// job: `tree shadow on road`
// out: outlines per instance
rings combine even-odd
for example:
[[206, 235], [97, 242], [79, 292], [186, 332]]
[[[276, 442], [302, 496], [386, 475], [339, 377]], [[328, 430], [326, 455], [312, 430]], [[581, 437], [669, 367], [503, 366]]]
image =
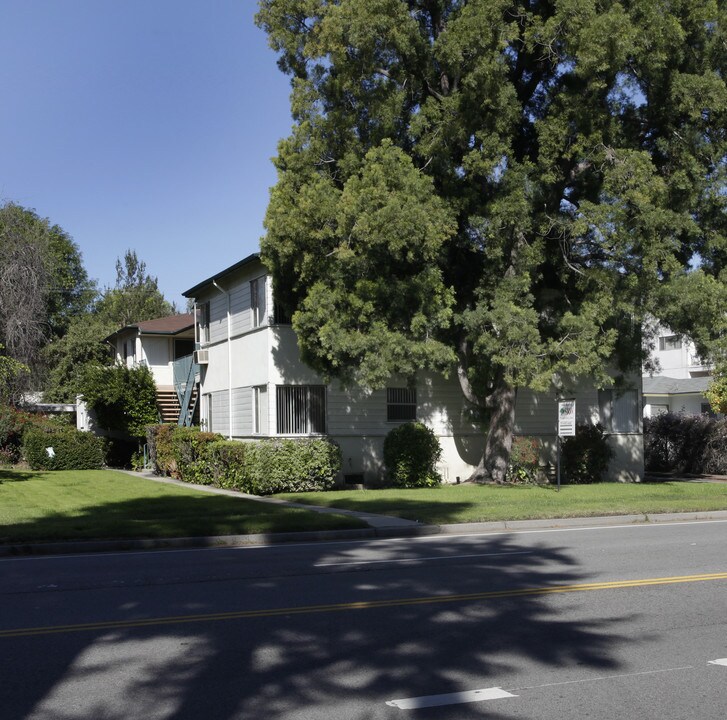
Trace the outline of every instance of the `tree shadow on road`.
[[[533, 590], [561, 589], [591, 580], [566, 549], [527, 545], [515, 535], [472, 538], [438, 538], [420, 542], [377, 542], [379, 562], [359, 562], [358, 544], [320, 544], [302, 560], [251, 572], [242, 552], [215, 550], [214, 560], [224, 571], [202, 573], [183, 584], [170, 567], [169, 577], [155, 580], [164, 597], [164, 617], [188, 617], [169, 624], [153, 623], [146, 627], [114, 628], [4, 640], [4, 658], [24, 658], [28, 646], [33, 660], [27, 677], [4, 687], [12, 717], [63, 720], [153, 717], [182, 720], [349, 718], [353, 720], [400, 717], [403, 711], [385, 705], [388, 700], [507, 686], [520, 670], [534, 666], [542, 673], [577, 674], [591, 669], [600, 672], [617, 671], [616, 648], [624, 640], [613, 628], [628, 617], [597, 618], [588, 612], [590, 593], [539, 594]], [[158, 601], [150, 592], [151, 581], [135, 589], [98, 588], [99, 618], [141, 620], [160, 617]], [[458, 717], [507, 717], [507, 706], [499, 701], [458, 706]], [[69, 592], [44, 595], [45, 625], [56, 625], [56, 603], [73, 598]], [[435, 709], [416, 711], [408, 717], [437, 717]]]

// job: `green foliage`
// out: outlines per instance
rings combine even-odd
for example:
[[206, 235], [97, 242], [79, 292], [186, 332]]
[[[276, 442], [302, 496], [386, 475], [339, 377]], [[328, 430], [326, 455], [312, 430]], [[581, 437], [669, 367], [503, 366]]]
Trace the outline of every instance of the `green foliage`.
[[45, 355], [49, 370], [44, 396], [47, 402], [75, 402], [77, 395], [81, 394], [84, 374], [89, 366], [109, 366], [112, 360], [109, 346], [101, 341], [118, 328], [114, 324], [94, 313], [87, 313], [74, 318], [71, 322], [65, 335], [45, 348]]
[[245, 486], [239, 489], [255, 494], [262, 495], [285, 492], [301, 492], [330, 489], [334, 484], [341, 465], [341, 455], [340, 448], [329, 440], [322, 438], [307, 438], [303, 439], [280, 439], [264, 440], [247, 444], [245, 452]]
[[727, 414], [727, 367], [721, 362], [714, 372], [710, 384], [705, 393], [705, 395], [710, 404], [712, 411], [722, 415]]
[[0, 342], [0, 402], [7, 402], [12, 398], [17, 379], [24, 375], [29, 374], [30, 370], [28, 366], [14, 359], [3, 354], [4, 347]]
[[506, 476], [506, 481], [512, 483], [533, 483], [538, 481], [538, 475], [540, 452], [540, 443], [537, 438], [522, 436], [518, 436], [513, 439], [513, 443], [510, 455], [510, 462]]
[[81, 385], [84, 401], [94, 412], [100, 426], [109, 431], [117, 431], [134, 438], [143, 438], [146, 434], [146, 427], [158, 420], [158, 412], [156, 406], [156, 387], [151, 371], [147, 366], [127, 367], [122, 364], [111, 367], [89, 366], [86, 370]]
[[169, 424], [158, 424], [154, 425], [149, 425], [146, 429], [146, 437], [149, 454], [150, 463], [156, 474], [178, 478], [177, 463], [175, 457], [173, 441], [173, 434], [177, 426]]
[[573, 484], [601, 483], [615, 452], [610, 446], [603, 428], [600, 424], [578, 424], [576, 428], [576, 435], [565, 439], [562, 443], [561, 454], [561, 469], [565, 482]]
[[694, 416], [668, 413], [644, 420], [645, 469], [652, 471], [694, 474], [727, 474], [727, 420], [712, 418], [704, 415]]
[[14, 396], [30, 386], [39, 387], [45, 375], [42, 351], [45, 346], [63, 336], [73, 317], [85, 311], [95, 294], [95, 284], [88, 279], [78, 248], [70, 236], [59, 227], [40, 217], [33, 211], [11, 202], [0, 205], [0, 343], [5, 345], [8, 356], [28, 367], [31, 373], [14, 374], [9, 383]]
[[157, 473], [177, 477], [183, 480], [200, 484], [209, 484], [253, 494], [264, 495], [282, 492], [302, 492], [312, 490], [326, 490], [333, 486], [341, 466], [340, 448], [324, 438], [267, 440], [246, 443], [224, 440], [220, 435], [201, 431], [197, 428], [186, 428], [167, 425], [148, 427], [147, 438], [152, 463]]
[[196, 427], [178, 427], [171, 433], [172, 446], [179, 478], [184, 481], [199, 484], [210, 484], [214, 481], [209, 463], [208, 452], [208, 446], [221, 438], [219, 434], [201, 431]]
[[146, 263], [139, 259], [135, 251], [127, 250], [122, 261], [117, 258], [116, 267], [117, 277], [115, 287], [106, 290], [94, 309], [101, 320], [117, 329], [138, 322], [175, 314], [175, 306], [167, 302], [158, 287], [158, 279], [146, 272]]
[[388, 472], [388, 480], [392, 486], [404, 488], [431, 487], [441, 483], [441, 478], [435, 467], [441, 456], [441, 448], [435, 433], [422, 423], [413, 422], [400, 425], [389, 431], [384, 442], [384, 463]]
[[[637, 328], [650, 315], [681, 333], [693, 331], [700, 349], [727, 341], [727, 162], [727, 102], [724, 12], [714, 0], [616, 2], [448, 0], [416, 4], [399, 0], [262, 0], [257, 19], [279, 56], [280, 69], [292, 76], [293, 132], [278, 145], [277, 180], [266, 215], [262, 257], [272, 273], [277, 298], [291, 315], [305, 360], [323, 374], [381, 388], [391, 375], [421, 368], [450, 369], [457, 360], [467, 402], [485, 409], [517, 387], [543, 391], [564, 375], [586, 376], [605, 386], [609, 367], [637, 368], [641, 360]], [[508, 443], [490, 443], [501, 454]]]
[[[33, 426], [26, 429], [23, 439], [23, 456], [33, 470], [80, 470], [101, 468], [104, 464], [104, 439], [87, 432], [82, 432], [69, 427], [50, 424], [42, 426]], [[48, 448], [52, 448], [52, 454], [49, 454]]]
[[14, 407], [0, 403], [0, 452], [7, 465], [15, 463], [20, 459], [23, 434], [26, 428], [34, 422], [33, 417], [29, 414]]
[[248, 466], [246, 455], [249, 445], [245, 443], [220, 439], [207, 446], [207, 458], [212, 484], [218, 487], [229, 489], [237, 489], [246, 492], [252, 492], [246, 480], [246, 473]]

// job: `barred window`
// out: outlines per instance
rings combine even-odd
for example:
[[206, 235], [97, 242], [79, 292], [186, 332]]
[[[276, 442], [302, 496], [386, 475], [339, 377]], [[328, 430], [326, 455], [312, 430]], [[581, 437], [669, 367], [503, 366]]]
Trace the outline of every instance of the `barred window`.
[[323, 434], [326, 430], [326, 386], [276, 386], [276, 395], [277, 433], [282, 435], [291, 434]]
[[409, 421], [416, 420], [416, 411], [417, 405], [416, 388], [387, 388], [387, 421], [391, 422], [400, 421]]

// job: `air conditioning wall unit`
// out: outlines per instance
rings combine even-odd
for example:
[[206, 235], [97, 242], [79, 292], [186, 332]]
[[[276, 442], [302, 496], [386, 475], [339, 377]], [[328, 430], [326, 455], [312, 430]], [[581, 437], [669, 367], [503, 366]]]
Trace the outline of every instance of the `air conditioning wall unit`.
[[195, 363], [201, 365], [209, 363], [209, 349], [201, 349], [199, 350], [195, 350], [193, 359]]

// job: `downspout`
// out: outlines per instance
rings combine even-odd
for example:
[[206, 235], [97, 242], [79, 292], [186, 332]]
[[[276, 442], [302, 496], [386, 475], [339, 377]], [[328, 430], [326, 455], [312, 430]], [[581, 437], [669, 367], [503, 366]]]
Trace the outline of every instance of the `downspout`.
[[225, 296], [227, 301], [227, 337], [228, 359], [228, 439], [232, 441], [232, 427], [233, 417], [232, 394], [232, 362], [231, 339], [231, 304], [229, 291], [224, 290], [213, 278], [212, 282], [213, 286]]

